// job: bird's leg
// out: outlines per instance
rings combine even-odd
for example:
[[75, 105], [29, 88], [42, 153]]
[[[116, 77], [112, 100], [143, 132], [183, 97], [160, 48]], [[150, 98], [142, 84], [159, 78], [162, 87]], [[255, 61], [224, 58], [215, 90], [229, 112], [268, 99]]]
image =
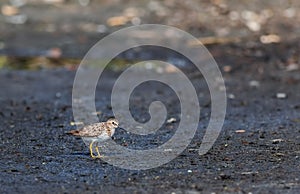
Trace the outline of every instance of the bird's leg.
[[101, 158], [101, 157], [98, 146], [98, 142], [96, 142], [96, 148], [95, 148], [98, 155], [97, 154], [97, 158]]
[[93, 154], [93, 146], [92, 148], [94, 141], [91, 141], [89, 148], [91, 157], [93, 158], [97, 157]]

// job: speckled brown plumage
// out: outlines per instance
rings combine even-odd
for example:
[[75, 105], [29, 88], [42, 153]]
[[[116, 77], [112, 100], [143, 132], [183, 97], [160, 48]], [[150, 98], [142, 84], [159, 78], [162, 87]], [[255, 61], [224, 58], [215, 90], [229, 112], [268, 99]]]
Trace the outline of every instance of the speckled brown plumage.
[[102, 135], [102, 134], [107, 132], [110, 131], [109, 135], [111, 138], [111, 130], [105, 121], [100, 123], [95, 123], [84, 127], [78, 130], [73, 130], [66, 133], [76, 136], [85, 137], [94, 137]]
[[79, 130], [72, 130], [66, 133], [68, 134], [85, 138], [85, 140], [91, 141], [90, 142], [90, 147], [89, 145], [90, 153], [92, 158], [100, 158], [100, 154], [97, 145], [95, 148], [98, 154], [97, 156], [93, 155], [93, 152], [92, 147], [94, 142], [99, 142], [104, 141], [112, 137], [114, 133], [116, 128], [117, 128], [119, 123], [118, 122], [116, 119], [109, 119], [108, 121], [99, 123], [95, 123], [90, 125], [88, 125]]

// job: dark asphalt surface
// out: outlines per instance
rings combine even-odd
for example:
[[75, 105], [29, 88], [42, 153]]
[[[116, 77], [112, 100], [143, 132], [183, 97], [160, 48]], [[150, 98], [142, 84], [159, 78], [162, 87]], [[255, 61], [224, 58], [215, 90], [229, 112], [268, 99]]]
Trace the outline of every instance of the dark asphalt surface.
[[[286, 1], [233, 1], [220, 0], [198, 2], [198, 1], [120, 1], [92, 0], [88, 6], [78, 4], [86, 1], [62, 1], [58, 3], [31, 0], [23, 5], [13, 5], [21, 1], [6, 1], [1, 1], [0, 34], [0, 171], [0, 193], [177, 193], [290, 193], [295, 194], [300, 193], [300, 67], [299, 20], [300, 22], [299, 1], [294, 0]], [[154, 169], [139, 171], [124, 170], [113, 166], [101, 160], [94, 160], [90, 158], [88, 149], [81, 139], [65, 135], [65, 131], [74, 129], [71, 103], [72, 89], [76, 67], [89, 48], [106, 35], [124, 27], [133, 25], [138, 20], [141, 24], [154, 23], [175, 26], [190, 33], [196, 37], [206, 41], [209, 49], [222, 71], [226, 86], [228, 100], [227, 113], [223, 129], [212, 149], [205, 155], [199, 157], [198, 152], [210, 115], [210, 98], [206, 83], [202, 76], [188, 65], [181, 68], [195, 85], [198, 93], [201, 112], [198, 130], [194, 138], [186, 150], [169, 163]], [[180, 119], [177, 115], [180, 111], [177, 98], [170, 89], [156, 83], [148, 83], [138, 88], [130, 100], [133, 117], [138, 121], [149, 120], [148, 107], [150, 102], [159, 99], [166, 105], [168, 116], [176, 118], [178, 122], [163, 125], [154, 137], [141, 137], [126, 133], [126, 129], [119, 128], [114, 135], [114, 141], [125, 147], [138, 149], [156, 147], [172, 137]], [[119, 64], [106, 71], [106, 77], [100, 80], [96, 93], [96, 105], [100, 122], [112, 116], [110, 97], [112, 84], [120, 72], [112, 71], [123, 66]], [[134, 60], [145, 60], [144, 56], [151, 58], [163, 59], [175, 57], [156, 50], [137, 52], [131, 51], [119, 57]], [[14, 15], [8, 10], [3, 10], [8, 4], [17, 10], [17, 14], [28, 19], [22, 23], [13, 23]], [[125, 24], [113, 25], [111, 21], [117, 22], [115, 15], [127, 20]], [[274, 44], [267, 44], [262, 37], [273, 37]], [[232, 38], [238, 38], [240, 42], [234, 42]]]
[[[292, 42], [285, 45], [259, 45], [254, 48], [246, 48], [240, 45], [224, 45], [209, 48], [219, 64], [221, 69], [226, 69], [227, 64], [232, 67], [231, 71], [223, 73], [226, 84], [228, 96], [228, 103], [227, 114], [223, 130], [213, 148], [205, 156], [199, 156], [197, 152], [208, 120], [210, 111], [209, 94], [202, 76], [194, 74], [189, 78], [195, 83], [200, 83], [197, 89], [204, 94], [199, 100], [202, 109], [199, 127], [194, 139], [186, 150], [174, 160], [158, 168], [141, 171], [131, 171], [118, 168], [99, 160], [94, 160], [89, 157], [88, 150], [82, 140], [65, 135], [65, 131], [76, 128], [71, 125], [72, 120], [71, 93], [75, 72], [63, 68], [32, 71], [21, 70], [9, 71], [3, 69], [0, 73], [0, 107], [0, 118], [1, 158], [0, 175], [1, 193], [12, 193], [16, 192], [29, 193], [49, 193], [53, 192], [64, 193], [127, 193], [131, 192], [142, 193], [153, 193], [158, 192], [173, 193], [208, 193], [212, 192], [221, 193], [300, 193], [300, 176], [299, 165], [300, 145], [299, 110], [300, 106], [299, 99], [300, 79], [298, 70], [290, 71], [276, 63], [273, 53], [280, 52], [284, 55], [289, 52], [289, 48], [298, 49]], [[142, 88], [132, 97], [133, 114], [135, 118], [143, 120], [147, 117], [145, 104], [151, 100], [152, 92], [161, 95], [162, 99], [170, 94], [162, 85], [149, 85], [150, 89]], [[101, 113], [98, 119], [105, 120], [112, 115], [110, 104], [110, 87], [119, 73], [108, 71], [96, 92], [96, 107]], [[120, 145], [136, 147], [147, 147], [150, 141], [133, 141], [121, 127], [116, 133], [114, 138]], [[162, 128], [159, 132], [167, 137], [172, 135], [172, 129], [176, 127], [176, 123]], [[176, 115], [178, 108], [177, 103], [165, 103], [172, 116]], [[158, 145], [163, 142], [165, 138], [159, 138], [151, 144]], [[276, 97], [276, 93], [283, 93], [288, 96], [282, 99]], [[238, 53], [246, 50], [249, 55], [242, 58]], [[254, 55], [260, 50], [264, 57], [259, 58]], [[166, 100], [176, 102], [176, 97], [170, 97]], [[257, 81], [259, 85], [253, 86], [253, 80]], [[236, 130], [246, 130], [240, 134]]]

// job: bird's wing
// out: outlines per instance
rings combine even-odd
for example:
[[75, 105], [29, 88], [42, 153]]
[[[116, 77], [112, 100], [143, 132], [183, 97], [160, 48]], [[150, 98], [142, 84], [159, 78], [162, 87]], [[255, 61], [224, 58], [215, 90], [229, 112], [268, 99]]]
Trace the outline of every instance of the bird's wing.
[[104, 123], [96, 123], [86, 126], [80, 130], [79, 131], [79, 136], [88, 137], [93, 137], [101, 135], [104, 131], [105, 127]]

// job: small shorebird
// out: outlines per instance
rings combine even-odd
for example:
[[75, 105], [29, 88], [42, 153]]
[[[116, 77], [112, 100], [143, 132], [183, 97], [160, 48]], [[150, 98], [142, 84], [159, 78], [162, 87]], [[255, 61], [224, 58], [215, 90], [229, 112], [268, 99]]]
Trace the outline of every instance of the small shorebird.
[[[107, 120], [106, 122], [96, 123], [89, 125], [86, 126], [79, 130], [72, 130], [66, 133], [68, 134], [76, 136], [83, 137], [90, 142], [89, 146], [90, 154], [92, 158], [100, 158], [101, 156], [99, 152], [98, 143], [98, 142], [102, 142], [112, 137], [114, 133], [116, 128], [118, 127], [119, 123], [117, 120], [112, 118], [112, 119]], [[93, 152], [93, 145], [96, 141], [96, 145], [95, 149], [98, 155], [94, 155]]]

